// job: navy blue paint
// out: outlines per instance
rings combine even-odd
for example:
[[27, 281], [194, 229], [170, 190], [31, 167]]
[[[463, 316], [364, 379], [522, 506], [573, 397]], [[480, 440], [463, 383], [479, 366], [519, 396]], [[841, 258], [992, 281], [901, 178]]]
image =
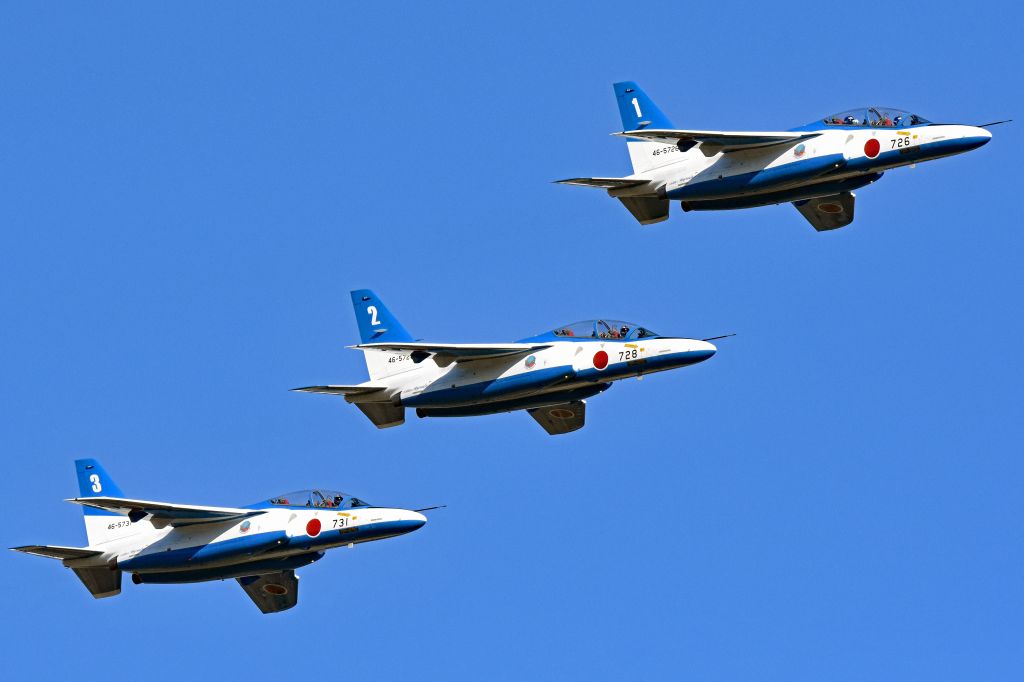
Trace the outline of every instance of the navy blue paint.
[[[632, 81], [612, 84], [615, 93], [624, 131], [646, 128], [665, 129], [674, 129], [675, 125], [670, 120], [639, 86]], [[632, 101], [636, 97], [642, 116], [638, 117]]]
[[784, 184], [810, 180], [845, 166], [847, 162], [842, 154], [832, 154], [807, 159], [733, 175], [727, 175], [719, 179], [715, 169], [717, 164], [699, 174], [689, 184], [666, 193], [669, 199], [706, 199], [723, 198], [743, 192], [753, 192]]
[[552, 384], [572, 377], [575, 373], [570, 365], [539, 369], [512, 376], [460, 386], [430, 390], [419, 395], [403, 400], [403, 405], [410, 407], [453, 406], [482, 399], [486, 399], [533, 389], [539, 390]]
[[541, 395], [477, 405], [449, 408], [418, 408], [416, 412], [418, 417], [459, 417], [478, 416], [508, 412], [525, 409], [555, 405], [585, 399], [601, 393], [611, 387], [611, 383], [601, 383], [596, 385], [565, 391], [546, 393]]
[[282, 558], [249, 562], [242, 565], [221, 566], [207, 569], [150, 573], [137, 573], [133, 575], [133, 583], [172, 584], [189, 583], [245, 577], [296, 569], [310, 564], [322, 558], [325, 553], [313, 552]]
[[[367, 289], [350, 291], [351, 297], [360, 334], [361, 343], [382, 342], [410, 342], [414, 339], [389, 310], [375, 293]], [[371, 306], [375, 308], [377, 325], [371, 324], [374, 320], [373, 311], [368, 310]]]
[[[123, 498], [124, 494], [98, 461], [94, 459], [79, 459], [74, 461], [78, 480], [80, 497], [98, 497], [98, 496]], [[82, 509], [85, 516], [121, 516], [114, 512], [86, 506]], [[101, 490], [93, 491], [93, 483], [89, 478], [94, 475], [98, 476]]]
[[685, 211], [718, 210], [727, 210], [749, 208], [805, 200], [854, 190], [875, 182], [882, 177], [883, 173], [871, 173], [866, 175], [835, 181], [827, 181], [774, 192], [708, 201], [683, 201], [682, 206]]

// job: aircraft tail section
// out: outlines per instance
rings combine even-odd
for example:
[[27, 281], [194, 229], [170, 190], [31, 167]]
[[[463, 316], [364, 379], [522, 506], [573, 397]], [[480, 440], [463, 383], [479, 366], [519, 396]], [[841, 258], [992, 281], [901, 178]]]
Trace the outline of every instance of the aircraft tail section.
[[361, 343], [386, 342], [410, 342], [414, 339], [382, 302], [380, 298], [371, 290], [365, 289], [352, 291], [351, 296], [355, 312], [360, 334]]
[[[655, 129], [676, 129], [674, 124], [635, 82], [629, 81], [613, 84], [624, 132], [648, 128]], [[636, 140], [628, 140], [627, 147], [634, 173], [638, 174], [680, 161], [684, 155], [674, 145]]]
[[[132, 522], [126, 517], [106, 510], [83, 506], [84, 520], [88, 541], [90, 546], [137, 532], [139, 524], [144, 522]], [[124, 497], [123, 492], [96, 459], [81, 459], [75, 461], [76, 472], [79, 486], [79, 497]]]
[[[360, 344], [393, 342], [394, 343], [411, 342], [415, 340], [373, 291], [366, 289], [352, 291], [351, 295], [360, 334]], [[401, 351], [363, 349], [370, 380], [376, 380], [411, 369], [412, 365], [408, 360], [408, 353]]]

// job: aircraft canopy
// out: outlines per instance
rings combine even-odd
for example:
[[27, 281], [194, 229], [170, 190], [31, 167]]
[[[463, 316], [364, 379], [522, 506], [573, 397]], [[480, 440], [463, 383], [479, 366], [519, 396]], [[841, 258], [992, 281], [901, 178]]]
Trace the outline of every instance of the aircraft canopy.
[[342, 492], [324, 489], [312, 489], [287, 493], [273, 497], [266, 501], [266, 506], [275, 507], [297, 507], [338, 508], [345, 509], [371, 506], [370, 504]]
[[632, 340], [656, 337], [660, 335], [642, 326], [629, 322], [607, 319], [596, 319], [572, 323], [556, 328], [543, 336], [549, 335], [560, 338], [582, 338], [626, 340]]
[[860, 107], [828, 116], [822, 120], [826, 127], [840, 126], [855, 127], [879, 127], [902, 128], [927, 124], [931, 122], [916, 114], [891, 107]]

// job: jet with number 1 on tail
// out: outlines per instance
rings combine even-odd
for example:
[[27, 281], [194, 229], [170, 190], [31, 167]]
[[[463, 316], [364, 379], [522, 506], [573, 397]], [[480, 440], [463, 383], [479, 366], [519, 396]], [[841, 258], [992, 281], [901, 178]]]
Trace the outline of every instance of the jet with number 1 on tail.
[[127, 498], [97, 460], [75, 460], [80, 496], [67, 501], [83, 506], [88, 546], [29, 545], [14, 547], [15, 551], [61, 560], [64, 566], [72, 569], [95, 599], [120, 594], [123, 573], [128, 573], [135, 584], [177, 584], [234, 579], [264, 614], [291, 609], [298, 600], [298, 579], [294, 570], [320, 560], [329, 549], [400, 536], [422, 527], [427, 520], [421, 511], [379, 507], [342, 492], [315, 489], [283, 494], [243, 507], [202, 506]]
[[415, 409], [418, 417], [466, 417], [525, 410], [551, 435], [564, 434], [584, 427], [586, 400], [608, 389], [614, 381], [699, 364], [716, 353], [712, 341], [663, 336], [637, 324], [607, 319], [573, 323], [512, 343], [434, 343], [415, 340], [371, 290], [350, 292], [362, 343], [353, 347], [363, 352], [370, 379], [360, 384], [310, 386], [293, 390], [341, 396], [361, 410], [380, 429], [404, 424], [406, 408]]
[[624, 130], [614, 134], [625, 138], [634, 173], [625, 177], [570, 178], [558, 183], [606, 189], [609, 195], [618, 199], [643, 226], [667, 220], [671, 201], [679, 201], [683, 211], [728, 210], [791, 203], [818, 232], [840, 228], [854, 221], [855, 191], [876, 181], [889, 169], [962, 153], [984, 145], [992, 138], [988, 128], [1005, 120], [979, 126], [933, 123], [916, 114], [888, 107], [868, 106], [830, 115], [803, 126], [783, 131], [729, 131], [678, 129], [635, 82], [621, 82], [613, 85]]

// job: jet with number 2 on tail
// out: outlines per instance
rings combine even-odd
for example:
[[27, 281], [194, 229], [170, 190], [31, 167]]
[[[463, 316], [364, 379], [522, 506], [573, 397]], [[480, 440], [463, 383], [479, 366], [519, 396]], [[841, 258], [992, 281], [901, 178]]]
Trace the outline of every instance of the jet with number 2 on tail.
[[294, 570], [320, 560], [328, 549], [395, 537], [421, 528], [427, 520], [420, 511], [378, 507], [344, 493], [319, 489], [284, 494], [244, 507], [213, 507], [128, 499], [94, 458], [75, 461], [80, 496], [67, 501], [83, 505], [88, 547], [32, 545], [11, 548], [16, 551], [61, 560], [65, 567], [71, 568], [96, 599], [120, 594], [123, 573], [130, 573], [134, 584], [162, 583], [171, 584], [201, 582], [234, 578], [263, 614], [291, 609], [298, 601], [298, 578]]
[[715, 355], [716, 347], [706, 340], [662, 336], [640, 325], [604, 319], [571, 324], [512, 343], [481, 344], [465, 343], [432, 343], [415, 340], [371, 290], [351, 291], [362, 343], [353, 347], [363, 352], [371, 380], [360, 384], [310, 386], [293, 390], [342, 396], [362, 411], [379, 429], [404, 424], [406, 408], [414, 408], [419, 417], [465, 417], [525, 410], [551, 435], [564, 434], [584, 427], [586, 399], [608, 389], [614, 381], [697, 364]]
[[855, 190], [879, 180], [886, 170], [962, 153], [985, 145], [992, 137], [986, 128], [1004, 121], [981, 125], [935, 124], [918, 115], [887, 107], [864, 107], [824, 117], [809, 124], [782, 132], [678, 130], [635, 82], [621, 82], [613, 85], [624, 130], [616, 135], [626, 138], [634, 174], [624, 177], [571, 178], [558, 183], [606, 189], [644, 226], [668, 219], [670, 201], [679, 201], [684, 211], [725, 210], [791, 203], [817, 231], [838, 229], [854, 221]]

